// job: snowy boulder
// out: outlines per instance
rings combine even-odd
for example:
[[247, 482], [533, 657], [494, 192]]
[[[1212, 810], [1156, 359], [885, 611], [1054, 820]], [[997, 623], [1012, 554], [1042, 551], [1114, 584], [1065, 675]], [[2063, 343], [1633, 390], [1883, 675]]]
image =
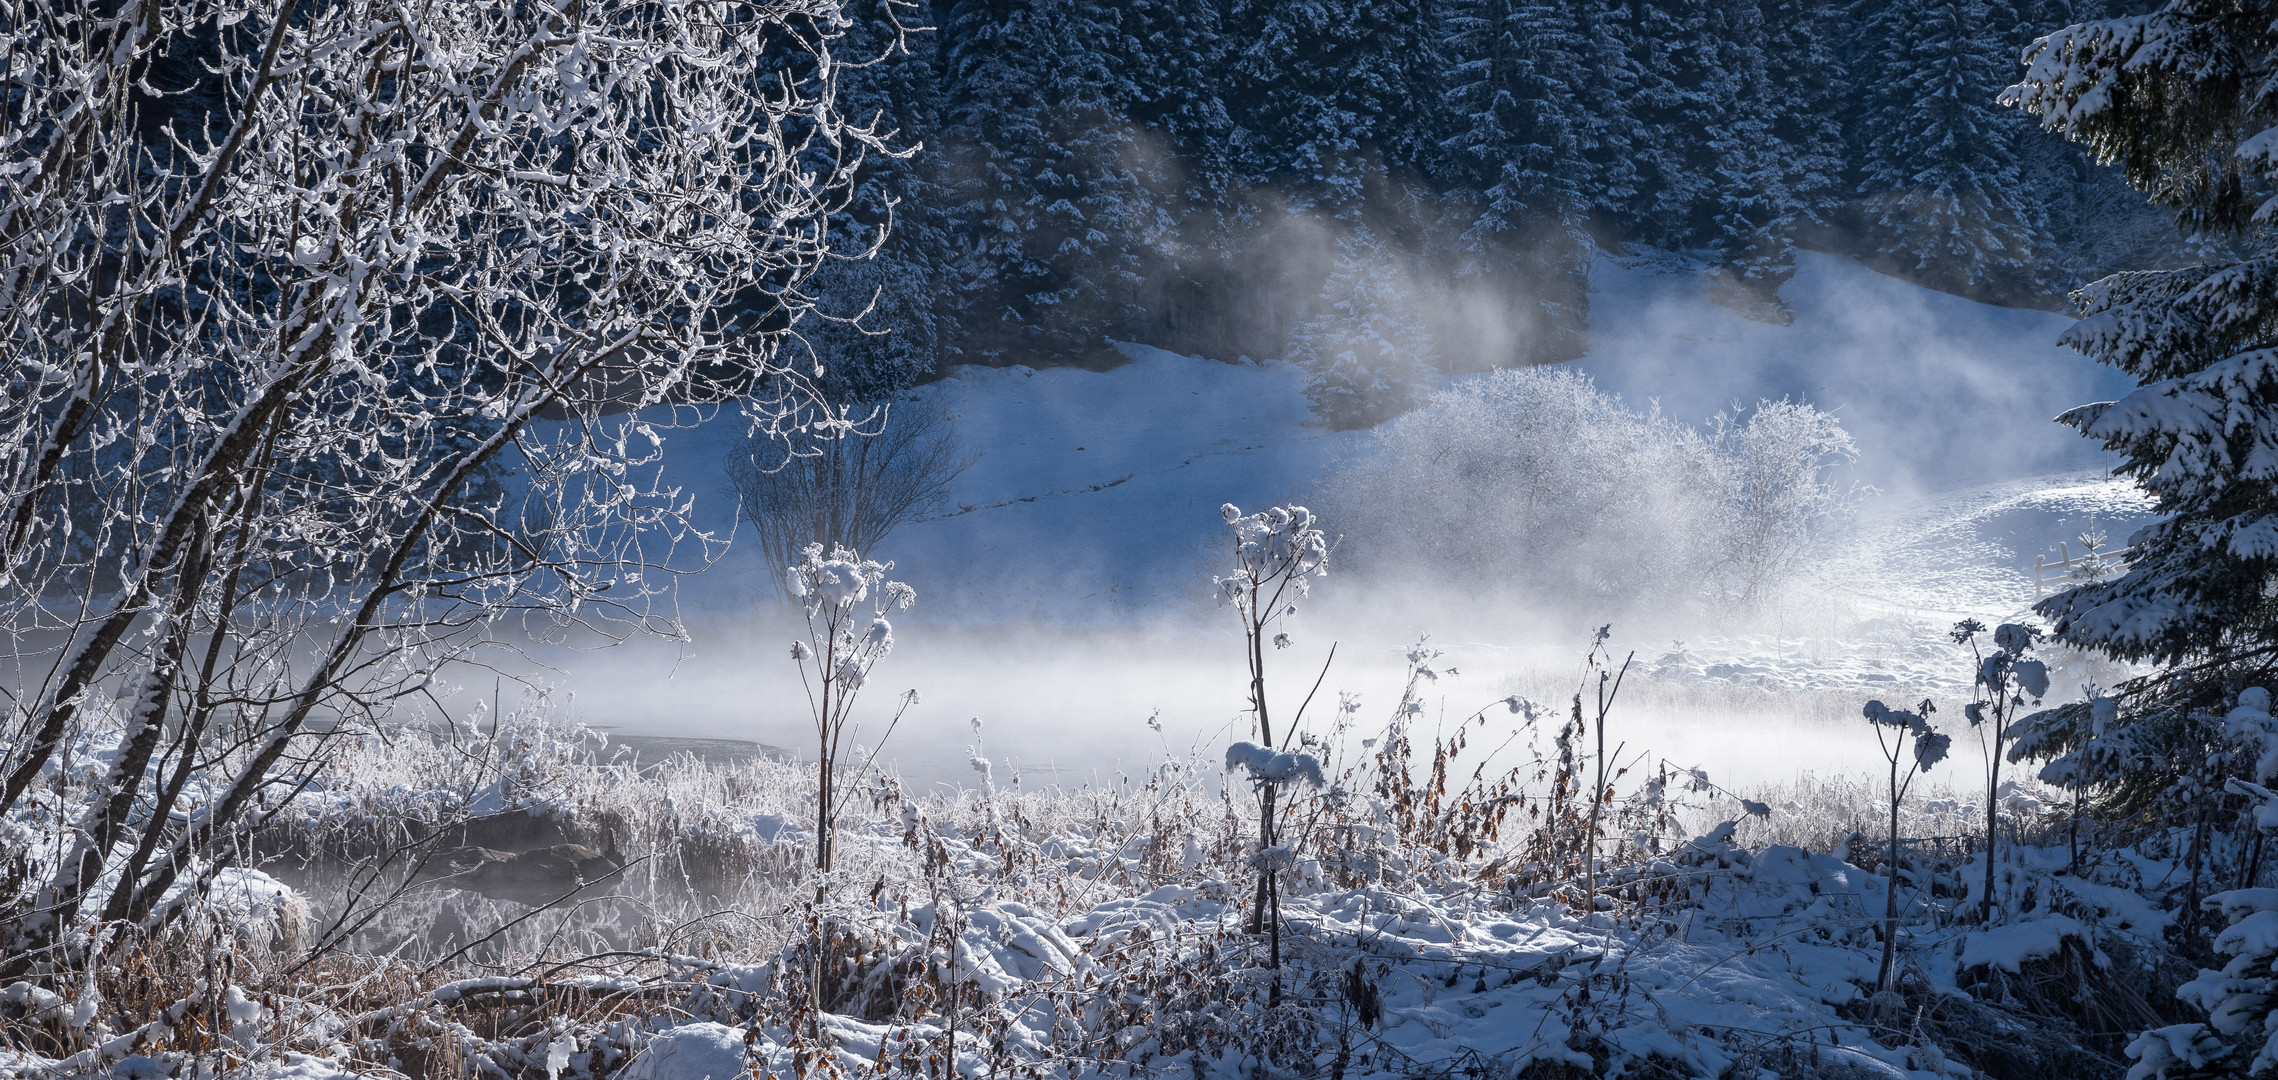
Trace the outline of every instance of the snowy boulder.
[[743, 1030], [711, 1022], [698, 1022], [675, 1027], [656, 1035], [618, 1075], [623, 1080], [738, 1080], [746, 1073], [746, 1046]]
[[[301, 947], [311, 927], [312, 914], [305, 898], [290, 887], [261, 871], [232, 867], [219, 872], [198, 905], [209, 916], [229, 925], [243, 942], [278, 952], [291, 952]], [[179, 882], [165, 894], [169, 902], [179, 899], [191, 883]]]
[[1001, 993], [1049, 976], [1069, 974], [1089, 964], [1081, 949], [1060, 927], [1018, 903], [1002, 902], [992, 906], [970, 909], [963, 914], [966, 925], [958, 960], [968, 976], [986, 992]]
[[2056, 956], [2061, 951], [2065, 940], [2072, 939], [2085, 944], [2091, 939], [2086, 927], [2075, 919], [2058, 916], [1968, 933], [1958, 961], [1961, 968], [1997, 967], [2013, 974], [2020, 973], [2025, 962]]

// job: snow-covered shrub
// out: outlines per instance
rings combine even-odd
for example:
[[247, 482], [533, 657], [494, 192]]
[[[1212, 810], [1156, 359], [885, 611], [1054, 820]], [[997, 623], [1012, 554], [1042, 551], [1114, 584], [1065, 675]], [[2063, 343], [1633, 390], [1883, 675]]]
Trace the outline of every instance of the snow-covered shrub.
[[1760, 402], [1743, 418], [1725, 412], [1712, 419], [1708, 431], [1722, 527], [1716, 559], [1723, 578], [1719, 587], [1744, 603], [1759, 600], [1797, 572], [1812, 537], [1823, 523], [1849, 509], [1851, 490], [1829, 480], [1828, 467], [1855, 458], [1855, 445], [1835, 417], [1810, 405], [1784, 400]]
[[1358, 561], [1377, 575], [1508, 583], [1539, 598], [1583, 604], [1595, 611], [1645, 599], [1726, 602], [1764, 598], [1792, 573], [1815, 530], [1848, 503], [1827, 470], [1851, 456], [1851, 443], [1832, 418], [1806, 405], [1775, 401], [1697, 431], [1598, 391], [1586, 375], [1564, 370], [1504, 370], [1468, 379], [1373, 433], [1370, 444], [1334, 472], [1327, 482], [1329, 500]]

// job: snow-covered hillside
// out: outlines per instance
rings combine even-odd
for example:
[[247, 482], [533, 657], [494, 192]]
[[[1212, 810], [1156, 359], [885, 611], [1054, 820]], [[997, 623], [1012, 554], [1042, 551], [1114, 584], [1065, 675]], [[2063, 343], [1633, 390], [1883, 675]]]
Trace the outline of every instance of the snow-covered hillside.
[[[921, 618], [980, 623], [1040, 620], [1075, 625], [1124, 625], [1187, 613], [1209, 590], [1198, 568], [1219, 529], [1217, 506], [1306, 498], [1333, 455], [1364, 450], [1365, 437], [1312, 427], [1299, 371], [1282, 363], [1219, 362], [1125, 344], [1130, 363], [1110, 371], [959, 368], [917, 392], [946, 405], [975, 464], [956, 484], [953, 512], [895, 533], [881, 552], [929, 596]], [[1806, 253], [1799, 276], [1782, 292], [1797, 314], [1793, 326], [1755, 322], [1717, 304], [1692, 271], [1598, 260], [1593, 276], [1591, 352], [1575, 365], [1637, 406], [1653, 403], [1686, 422], [1764, 398], [1795, 397], [1835, 413], [1862, 445], [1855, 478], [1887, 494], [1876, 509], [1895, 514], [1922, 494], [2101, 468], [2101, 452], [2050, 418], [2072, 405], [2115, 397], [2127, 381], [2056, 343], [2069, 319], [2046, 312], [1990, 307], [1888, 278], [1836, 257]], [[724, 521], [734, 505], [718, 467], [737, 433], [732, 416], [672, 439], [670, 470]], [[688, 586], [686, 598], [695, 610], [734, 618], [773, 587], [745, 553]], [[2017, 542], [2053, 544], [2068, 533]]]

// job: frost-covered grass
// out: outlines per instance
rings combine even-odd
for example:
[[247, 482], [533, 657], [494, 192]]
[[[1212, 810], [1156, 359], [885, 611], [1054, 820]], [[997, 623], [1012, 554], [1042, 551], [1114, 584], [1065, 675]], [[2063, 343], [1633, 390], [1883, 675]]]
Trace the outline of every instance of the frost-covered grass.
[[[987, 1076], [1505, 1075], [1824, 1076], [2118, 1075], [2117, 1032], [2167, 1023], [2159, 988], [2188, 975], [2163, 950], [2179, 883], [2175, 842], [2156, 837], [2070, 865], [2062, 818], [2018, 804], [1995, 924], [1972, 921], [1983, 865], [1965, 841], [1909, 844], [1901, 882], [1903, 980], [1888, 1000], [1871, 997], [1887, 876], [1873, 788], [1833, 778], [1725, 794], [1646, 766], [1623, 780], [1594, 842], [1571, 784], [1588, 770], [1557, 753], [1561, 716], [1538, 717], [1548, 754], [1475, 772], [1493, 733], [1525, 719], [1510, 711], [1433, 731], [1405, 726], [1330, 762], [1330, 788], [1292, 791], [1281, 861], [1284, 965], [1269, 970], [1261, 937], [1246, 932], [1257, 810], [1207, 762], [1171, 759], [1108, 784], [1029, 791], [989, 783], [917, 795], [886, 776], [851, 789], [828, 904], [812, 907], [812, 776], [800, 764], [765, 758], [724, 766], [684, 756], [639, 770], [595, 736], [535, 719], [356, 740], [254, 847], [318, 860], [267, 866], [299, 892], [248, 870], [191, 929], [150, 944], [138, 969], [94, 972], [76, 994], [1, 988], [0, 1071], [45, 1076], [64, 1058], [77, 1070], [401, 1074], [426, 1077], [679, 1077], [754, 1061], [776, 1074]], [[628, 868], [562, 904], [484, 897], [459, 880], [423, 878], [362, 929], [325, 947], [344, 872], [423, 834], [444, 850], [502, 822], [605, 851]], [[1900, 820], [1908, 839], [1972, 835], [1974, 820], [1935, 788], [1911, 799]], [[825, 940], [821, 1017], [804, 1012], [809, 940]], [[1582, 895], [1578, 859], [1597, 850], [1599, 896]]]

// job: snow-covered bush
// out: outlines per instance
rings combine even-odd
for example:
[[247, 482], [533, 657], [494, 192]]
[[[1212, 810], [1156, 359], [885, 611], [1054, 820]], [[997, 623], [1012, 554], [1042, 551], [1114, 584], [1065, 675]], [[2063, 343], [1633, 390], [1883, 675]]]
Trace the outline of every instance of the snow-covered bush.
[[1327, 480], [1328, 499], [1358, 562], [1373, 573], [1505, 583], [1545, 600], [1579, 603], [1595, 612], [1643, 600], [1745, 601], [1765, 598], [1793, 572], [1815, 531], [1848, 502], [1829, 470], [1852, 455], [1851, 442], [1832, 417], [1800, 403], [1770, 402], [1697, 431], [1598, 391], [1586, 375], [1564, 370], [1524, 369], [1488, 373], [1436, 394], [1421, 408], [1386, 424]]
[[[38, 881], [0, 881], [0, 974], [67, 983], [113, 950], [135, 950], [243, 854], [231, 838], [317, 770], [341, 733], [393, 723], [526, 626], [551, 635], [680, 634], [667, 597], [675, 579], [719, 554], [682, 490], [661, 483], [662, 430], [738, 402], [759, 427], [798, 423], [758, 388], [799, 381], [780, 351], [810, 306], [801, 285], [830, 255], [828, 223], [872, 134], [832, 110], [840, 11], [832, 0], [417, 6], [350, 0], [309, 8], [225, 0], [156, 0], [111, 6], [32, 0], [1, 16], [10, 72], [0, 169], [0, 632], [15, 648], [0, 731], [0, 817], [50, 799], [44, 832], [65, 851]], [[117, 734], [115, 752], [93, 778], [49, 770], [81, 739]]]

